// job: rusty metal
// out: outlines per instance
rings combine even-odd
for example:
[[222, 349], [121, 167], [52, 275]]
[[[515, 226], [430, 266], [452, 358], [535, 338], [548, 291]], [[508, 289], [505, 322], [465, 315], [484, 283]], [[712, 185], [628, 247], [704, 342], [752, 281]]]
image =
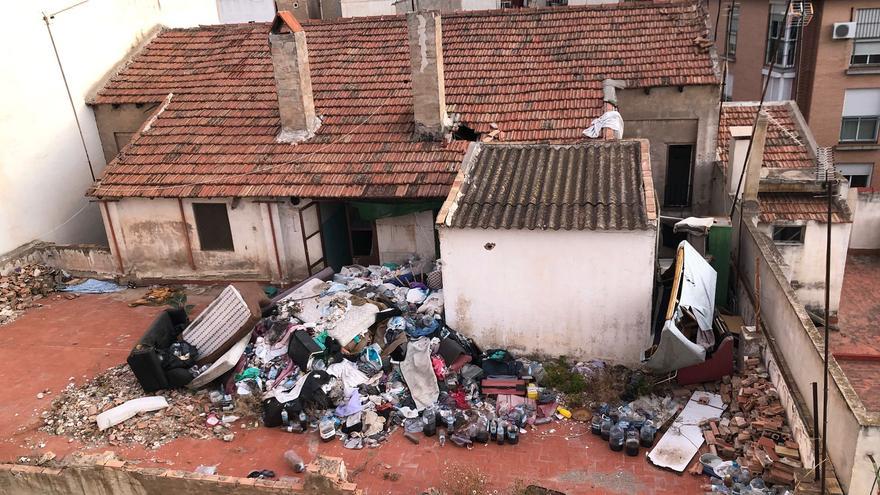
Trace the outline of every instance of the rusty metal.
[[182, 227], [184, 234], [185, 241], [187, 250], [187, 254], [189, 263], [192, 270], [195, 271], [196, 269], [191, 241], [188, 224], [185, 217], [182, 199], [178, 197], [178, 204], [181, 217]]
[[279, 276], [279, 279], [283, 279], [282, 265], [281, 264], [274, 222], [271, 205], [269, 202], [265, 203], [269, 218], [270, 228], [273, 243], [274, 253], [277, 268]]
[[113, 243], [113, 249], [115, 253], [120, 274], [124, 274], [124, 267], [116, 236], [115, 230], [109, 210], [107, 205], [107, 201], [101, 201], [101, 203], [104, 207], [105, 213], [107, 220], [108, 225], [111, 235], [111, 239]]

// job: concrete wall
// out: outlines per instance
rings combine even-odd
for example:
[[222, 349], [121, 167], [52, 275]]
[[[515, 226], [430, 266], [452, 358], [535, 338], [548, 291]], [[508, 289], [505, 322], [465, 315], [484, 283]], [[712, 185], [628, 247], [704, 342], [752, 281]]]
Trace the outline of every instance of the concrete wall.
[[233, 23], [259, 22], [272, 21], [275, 15], [275, 5], [274, 0], [216, 0], [218, 11], [219, 22], [224, 24]]
[[[821, 411], [812, 411], [812, 401], [803, 400], [812, 396], [811, 383], [816, 381], [821, 386], [823, 378], [822, 336], [813, 324], [796, 294], [789, 284], [780, 265], [782, 257], [770, 239], [758, 228], [745, 224], [740, 241], [733, 244], [739, 246], [739, 293], [754, 293], [756, 262], [760, 275], [760, 293], [762, 326], [784, 358], [779, 364], [791, 379], [788, 384], [804, 404], [811, 415], [819, 414], [821, 423]], [[835, 470], [845, 490], [849, 493], [868, 493], [873, 477], [870, 462], [864, 454], [870, 451], [877, 453], [877, 440], [880, 429], [880, 414], [867, 412], [836, 360], [831, 356], [829, 361], [828, 448]], [[748, 298], [740, 296], [740, 305], [750, 305]]]
[[157, 102], [150, 104], [126, 104], [116, 105], [108, 104], [92, 105], [95, 120], [102, 147], [104, 160], [109, 163], [130, 140], [133, 134], [137, 132], [159, 105]]
[[[687, 86], [681, 91], [676, 88], [652, 88], [647, 95], [643, 89], [627, 89], [617, 92], [620, 112], [624, 121], [624, 138], [647, 138], [651, 144], [651, 161], [655, 186], [662, 212], [678, 216], [705, 215], [710, 211], [712, 198], [711, 191], [712, 170], [716, 152], [717, 116], [720, 87], [714, 86]], [[669, 144], [695, 144], [695, 157], [692, 184], [692, 208], [678, 208], [668, 211], [663, 206], [663, 198], [666, 181], [666, 167]]]
[[341, 17], [353, 17], [382, 15], [394, 15], [397, 11], [392, 0], [341, 0]]
[[[0, 42], [11, 48], [4, 52], [4, 76], [0, 81], [0, 170], [0, 253], [7, 252], [34, 239], [65, 243], [106, 243], [97, 206], [89, 203], [83, 195], [92, 180], [87, 160], [42, 12], [52, 13], [77, 2], [44, 1], [7, 1], [0, 22]], [[85, 100], [127, 54], [147, 38], [159, 24], [188, 25], [217, 22], [216, 0], [129, 0], [91, 0], [56, 15], [49, 22], [81, 125], [95, 174], [99, 174], [105, 163], [93, 115], [86, 107]]]
[[880, 192], [868, 191], [859, 191], [855, 202], [854, 215], [854, 221], [852, 225], [852, 231], [849, 248], [853, 250], [880, 250]]
[[113, 278], [116, 274], [115, 264], [110, 249], [104, 246], [90, 245], [59, 245], [37, 241], [35, 241], [8, 253], [0, 258], [0, 275], [6, 275], [16, 268], [31, 263], [39, 263], [66, 270], [76, 276], [107, 278]]
[[380, 262], [404, 263], [415, 253], [423, 260], [434, 260], [436, 256], [436, 246], [433, 214], [430, 210], [406, 215], [376, 220], [376, 232], [378, 243]]
[[[785, 264], [781, 269], [795, 290], [800, 303], [807, 307], [820, 312], [824, 306], [826, 234], [825, 224], [813, 221], [785, 223], [788, 225], [805, 225], [804, 244], [775, 244], [776, 249], [783, 257]], [[852, 223], [834, 223], [832, 227], [832, 247], [830, 309], [833, 313], [838, 311]], [[772, 238], [772, 224], [761, 224], [760, 228], [765, 235]]]
[[[116, 248], [109, 233], [111, 222], [122, 261], [124, 274], [140, 278], [163, 278], [202, 279], [221, 278], [290, 281], [304, 278], [307, 274], [299, 215], [299, 208], [307, 205], [307, 201], [296, 207], [287, 203], [262, 203], [243, 199], [233, 206], [231, 199], [197, 200], [183, 199], [183, 209], [190, 241], [195, 269], [190, 265], [186, 236], [177, 199], [154, 199], [130, 198], [119, 201], [106, 203], [110, 216], [110, 221], [105, 220], [112, 251], [116, 254]], [[218, 202], [226, 204], [235, 251], [206, 251], [201, 248], [192, 209], [192, 202]], [[304, 219], [308, 234], [316, 230], [316, 210], [312, 207]], [[313, 262], [321, 256], [320, 236], [314, 236], [309, 246]], [[270, 210], [275, 230], [274, 241], [269, 219]], [[276, 243], [278, 248], [278, 259], [274, 251]], [[279, 261], [282, 268], [281, 274], [278, 269]]]
[[484, 347], [499, 346], [511, 349], [516, 353], [538, 353], [551, 356], [566, 355], [581, 358], [598, 358], [633, 365], [637, 364], [650, 339], [651, 300], [654, 275], [656, 230], [638, 231], [549, 231], [460, 229], [440, 228], [446, 317], [450, 326], [472, 337]]

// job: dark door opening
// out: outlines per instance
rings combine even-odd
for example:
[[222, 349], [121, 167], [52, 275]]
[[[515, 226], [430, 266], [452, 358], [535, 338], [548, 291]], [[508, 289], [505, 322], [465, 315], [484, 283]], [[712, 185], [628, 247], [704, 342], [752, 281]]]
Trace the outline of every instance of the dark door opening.
[[377, 240], [375, 222], [370, 220], [365, 220], [360, 216], [357, 208], [346, 205], [350, 245], [350, 250], [353, 263], [363, 265], [375, 265], [379, 264], [378, 242]]
[[692, 175], [693, 153], [694, 149], [694, 145], [668, 145], [667, 166], [667, 172], [664, 197], [664, 206], [669, 207], [688, 207], [691, 203]]

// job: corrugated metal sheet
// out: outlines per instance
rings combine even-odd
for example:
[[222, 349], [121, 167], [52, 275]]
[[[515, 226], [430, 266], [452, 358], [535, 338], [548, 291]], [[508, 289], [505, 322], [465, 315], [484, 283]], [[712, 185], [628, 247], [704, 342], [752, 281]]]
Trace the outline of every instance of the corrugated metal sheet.
[[855, 20], [857, 24], [856, 31], [856, 39], [863, 39], [880, 38], [880, 8], [869, 8], [867, 9], [856, 9]]
[[535, 229], [568, 230], [631, 230], [648, 228], [641, 169], [640, 143], [636, 141], [615, 141], [572, 145], [546, 145], [482, 144], [469, 165], [462, 188], [446, 224], [456, 228]]

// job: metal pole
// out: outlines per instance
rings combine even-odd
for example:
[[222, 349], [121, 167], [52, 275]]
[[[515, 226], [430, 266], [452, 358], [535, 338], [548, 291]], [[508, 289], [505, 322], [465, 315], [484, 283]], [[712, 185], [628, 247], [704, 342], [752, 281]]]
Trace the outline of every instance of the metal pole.
[[813, 423], [814, 457], [814, 481], [820, 481], [820, 474], [819, 469], [817, 469], [820, 457], [819, 432], [819, 418], [818, 411], [819, 413], [818, 396], [818, 382], [811, 382], [813, 407]]
[[829, 348], [830, 302], [831, 245], [832, 205], [831, 175], [834, 171], [826, 169], [826, 185], [827, 207], [825, 276], [824, 301], [824, 355], [823, 386], [822, 442], [821, 481], [820, 493], [824, 495], [826, 491], [826, 468], [828, 460], [827, 455], [827, 448], [828, 378]]

